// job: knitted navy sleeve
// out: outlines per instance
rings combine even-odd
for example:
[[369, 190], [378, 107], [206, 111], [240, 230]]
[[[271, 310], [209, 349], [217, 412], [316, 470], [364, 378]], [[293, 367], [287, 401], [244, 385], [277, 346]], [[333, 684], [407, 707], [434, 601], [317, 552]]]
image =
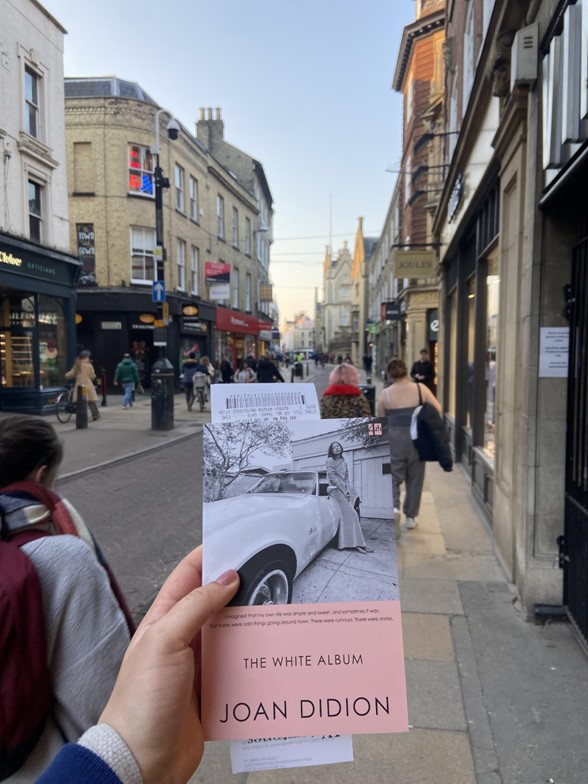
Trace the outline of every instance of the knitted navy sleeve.
[[121, 780], [101, 758], [88, 749], [78, 744], [71, 743], [63, 746], [51, 764], [37, 780], [37, 784], [62, 784], [66, 782], [70, 784], [122, 784]]

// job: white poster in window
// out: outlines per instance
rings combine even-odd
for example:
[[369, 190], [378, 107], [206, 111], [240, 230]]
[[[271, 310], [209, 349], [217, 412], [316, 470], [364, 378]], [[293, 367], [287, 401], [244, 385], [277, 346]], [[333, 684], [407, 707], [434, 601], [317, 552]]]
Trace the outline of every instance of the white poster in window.
[[542, 327], [540, 331], [539, 377], [550, 378], [567, 378], [568, 372], [569, 340], [569, 327]]

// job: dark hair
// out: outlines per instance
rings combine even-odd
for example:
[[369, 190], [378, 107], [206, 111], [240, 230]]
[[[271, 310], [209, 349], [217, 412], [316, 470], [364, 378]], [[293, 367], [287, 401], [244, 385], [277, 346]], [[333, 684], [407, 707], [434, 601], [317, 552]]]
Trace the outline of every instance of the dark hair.
[[393, 358], [389, 363], [387, 367], [387, 373], [390, 378], [395, 379], [399, 379], [404, 377], [408, 375], [407, 367], [405, 363], [402, 359], [398, 358]]
[[16, 482], [23, 481], [36, 469], [46, 465], [49, 471], [56, 470], [63, 458], [63, 445], [52, 425], [48, 422], [42, 419], [24, 415], [16, 415], [0, 420], [0, 487], [4, 487]]
[[195, 352], [190, 352], [189, 354], [189, 358], [191, 359], [195, 359], [196, 355]]
[[340, 447], [341, 451], [340, 455], [342, 455], [343, 451], [344, 451], [342, 446], [340, 442], [335, 441], [330, 444], [328, 451], [328, 457], [333, 457], [332, 450], [332, 449], [334, 445], [338, 445]]

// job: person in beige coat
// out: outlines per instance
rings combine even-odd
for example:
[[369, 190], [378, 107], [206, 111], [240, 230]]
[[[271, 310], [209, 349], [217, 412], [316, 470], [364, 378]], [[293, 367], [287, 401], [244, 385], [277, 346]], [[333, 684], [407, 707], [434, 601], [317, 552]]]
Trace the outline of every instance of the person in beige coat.
[[85, 388], [87, 401], [94, 421], [100, 418], [100, 413], [97, 404], [98, 399], [96, 389], [94, 385], [96, 378], [95, 370], [90, 358], [90, 351], [82, 351], [76, 359], [73, 368], [65, 374], [66, 379], [75, 379], [74, 393], [73, 398], [76, 402], [78, 398], [78, 389], [82, 384]]

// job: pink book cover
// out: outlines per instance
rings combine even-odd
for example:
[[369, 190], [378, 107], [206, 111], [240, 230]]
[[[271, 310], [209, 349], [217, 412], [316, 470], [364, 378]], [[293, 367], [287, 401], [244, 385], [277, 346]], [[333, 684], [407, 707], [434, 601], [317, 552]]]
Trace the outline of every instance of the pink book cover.
[[202, 629], [202, 714], [207, 741], [408, 731], [408, 723], [387, 419], [365, 418], [287, 422], [258, 420], [204, 426], [204, 502], [203, 515], [204, 581], [213, 580], [230, 567], [238, 570], [242, 581], [236, 599]]

